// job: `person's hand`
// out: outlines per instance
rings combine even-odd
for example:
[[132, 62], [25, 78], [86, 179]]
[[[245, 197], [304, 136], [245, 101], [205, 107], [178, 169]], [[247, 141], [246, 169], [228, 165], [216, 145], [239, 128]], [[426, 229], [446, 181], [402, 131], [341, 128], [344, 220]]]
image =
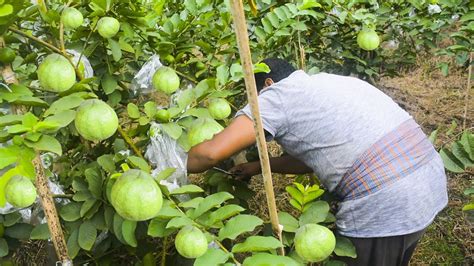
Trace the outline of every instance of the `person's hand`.
[[256, 175], [261, 173], [260, 167], [260, 163], [257, 161], [258, 162], [253, 162], [241, 164], [235, 166], [229, 170], [235, 177], [238, 180], [245, 181], [249, 181], [252, 176]]

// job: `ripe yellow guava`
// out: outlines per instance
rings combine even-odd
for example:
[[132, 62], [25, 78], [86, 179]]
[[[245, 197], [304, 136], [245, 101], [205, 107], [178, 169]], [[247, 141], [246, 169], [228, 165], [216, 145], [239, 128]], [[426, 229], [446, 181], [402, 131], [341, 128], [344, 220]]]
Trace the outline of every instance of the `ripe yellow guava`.
[[152, 81], [153, 87], [157, 90], [161, 91], [169, 95], [173, 93], [179, 88], [180, 84], [180, 80], [178, 76], [175, 71], [171, 68], [163, 66], [158, 69], [155, 73], [152, 78]]
[[162, 206], [163, 200], [161, 191], [157, 183], [151, 175], [141, 170], [132, 169], [127, 171], [120, 176], [112, 186], [110, 197], [111, 199], [111, 203], [119, 215], [124, 218], [131, 221], [144, 221], [156, 217]]
[[208, 107], [209, 112], [211, 116], [215, 119], [220, 120], [227, 118], [231, 113], [231, 108], [229, 104], [226, 100], [221, 98], [212, 99]]
[[115, 36], [118, 32], [120, 29], [120, 24], [118, 20], [112, 17], [103, 17], [98, 21], [97, 25], [97, 29], [100, 35], [104, 38], [111, 38]]
[[92, 141], [102, 141], [112, 136], [116, 131], [118, 127], [118, 118], [114, 110], [106, 103], [97, 99], [91, 99], [83, 102], [77, 110], [75, 121], [76, 128], [79, 134], [86, 139]]
[[379, 45], [380, 43], [380, 39], [378, 35], [375, 30], [371, 29], [364, 29], [358, 33], [357, 38], [357, 42], [360, 48], [369, 51], [376, 49]]
[[35, 202], [37, 196], [36, 189], [32, 182], [27, 178], [23, 176], [13, 176], [8, 182], [5, 187], [5, 196], [7, 201], [12, 205], [17, 208], [23, 208], [27, 207], [31, 205]]
[[76, 81], [76, 76], [74, 68], [71, 64], [66, 58], [61, 55], [57, 54], [49, 54], [43, 61], [39, 66], [37, 71], [38, 79], [43, 90], [47, 91], [56, 92], [61, 92], [65, 91], [69, 89], [73, 86]]
[[327, 228], [323, 226], [316, 224], [307, 224], [297, 229], [294, 240], [295, 246], [296, 251], [299, 256], [307, 261], [312, 262], [318, 262], [322, 261], [331, 255], [335, 247], [336, 241], [334, 234]]
[[196, 145], [200, 143], [213, 138], [213, 136], [223, 130], [222, 126], [214, 120], [209, 118], [200, 118], [194, 121], [188, 132], [188, 141], [191, 147]]
[[203, 255], [207, 251], [208, 245], [207, 240], [205, 236], [202, 231], [193, 226], [189, 225], [182, 228], [178, 233], [175, 240], [175, 246], [179, 254], [184, 257], [191, 259], [199, 257]]
[[83, 16], [81, 12], [75, 8], [71, 7], [68, 7], [63, 10], [61, 17], [64, 27], [68, 28], [73, 29], [80, 27], [82, 25], [84, 21]]

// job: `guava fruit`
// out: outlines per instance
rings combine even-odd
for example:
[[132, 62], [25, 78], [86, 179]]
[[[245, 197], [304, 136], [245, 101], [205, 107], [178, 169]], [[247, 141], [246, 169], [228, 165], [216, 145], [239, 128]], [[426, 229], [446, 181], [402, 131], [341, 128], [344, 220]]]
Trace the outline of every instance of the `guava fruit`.
[[84, 20], [81, 12], [75, 8], [71, 7], [68, 7], [63, 10], [61, 17], [64, 27], [68, 28], [73, 29], [80, 27], [83, 23]]
[[208, 245], [207, 240], [205, 236], [202, 231], [193, 226], [189, 225], [182, 228], [178, 233], [175, 240], [175, 246], [179, 254], [184, 257], [191, 259], [199, 257], [203, 255], [207, 251]]
[[98, 21], [97, 25], [97, 29], [100, 35], [104, 38], [111, 38], [117, 34], [120, 28], [120, 24], [118, 20], [112, 17], [103, 17]]
[[169, 111], [165, 109], [161, 109], [157, 111], [156, 115], [156, 119], [160, 122], [165, 123], [169, 122], [171, 115]]
[[31, 205], [35, 202], [37, 196], [36, 189], [32, 182], [27, 178], [23, 176], [13, 176], [7, 183], [5, 187], [5, 196], [7, 201], [12, 205], [17, 208], [23, 208], [27, 207]]
[[5, 63], [3, 64], [8, 64], [14, 61], [16, 54], [14, 50], [8, 47], [5, 47], [0, 49], [0, 62]]
[[132, 169], [127, 171], [117, 178], [116, 182], [113, 184], [110, 196], [112, 205], [120, 216], [131, 221], [144, 221], [156, 217], [162, 206], [163, 200], [161, 191], [157, 183], [151, 175], [141, 170]]
[[215, 119], [219, 120], [227, 118], [231, 113], [231, 108], [229, 104], [226, 100], [221, 98], [212, 99], [208, 107], [209, 112], [211, 116]]
[[97, 99], [91, 99], [83, 102], [77, 110], [75, 121], [75, 125], [78, 132], [85, 139], [92, 141], [99, 141], [104, 140], [112, 136], [116, 131], [118, 127], [118, 118], [114, 110], [106, 103]]
[[357, 42], [360, 48], [369, 51], [376, 49], [379, 45], [380, 43], [380, 39], [378, 35], [375, 30], [371, 29], [363, 29], [358, 33], [357, 38]]
[[311, 262], [318, 262], [322, 261], [331, 255], [335, 247], [336, 241], [334, 234], [327, 228], [323, 226], [315, 224], [306, 224], [297, 230], [294, 238], [295, 248], [298, 255], [305, 260]]
[[56, 92], [61, 92], [65, 91], [69, 89], [73, 86], [76, 81], [76, 76], [74, 68], [71, 64], [66, 58], [61, 55], [57, 54], [49, 54], [43, 61], [39, 66], [37, 71], [38, 79], [43, 90], [47, 91]]
[[196, 145], [200, 143], [213, 138], [213, 136], [223, 130], [222, 126], [214, 120], [209, 118], [200, 118], [195, 120], [188, 131], [188, 140], [191, 147]]
[[155, 73], [152, 78], [152, 82], [153, 86], [155, 89], [163, 92], [169, 95], [173, 93], [179, 88], [180, 84], [180, 80], [178, 76], [174, 70], [172, 68], [163, 66], [158, 69]]

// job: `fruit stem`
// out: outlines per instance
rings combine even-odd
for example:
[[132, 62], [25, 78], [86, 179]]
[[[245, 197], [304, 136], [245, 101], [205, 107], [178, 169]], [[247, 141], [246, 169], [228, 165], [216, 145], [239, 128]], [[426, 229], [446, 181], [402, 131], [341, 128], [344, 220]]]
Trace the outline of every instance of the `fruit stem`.
[[119, 126], [118, 129], [119, 134], [122, 136], [125, 141], [132, 149], [136, 155], [143, 159], [144, 159], [143, 155], [133, 142], [132, 140], [123, 129]]

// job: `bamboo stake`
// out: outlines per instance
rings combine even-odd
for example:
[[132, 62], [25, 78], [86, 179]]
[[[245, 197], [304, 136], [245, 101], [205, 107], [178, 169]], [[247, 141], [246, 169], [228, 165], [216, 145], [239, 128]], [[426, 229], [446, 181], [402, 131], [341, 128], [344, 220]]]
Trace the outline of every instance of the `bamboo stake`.
[[[238, 0], [230, 0], [231, 12], [233, 17], [238, 45], [243, 68], [244, 76], [246, 87], [248, 101], [251, 108], [252, 115], [254, 119], [254, 124], [257, 140], [256, 138], [265, 189], [270, 218], [273, 230], [277, 235], [281, 242], [282, 240], [282, 230], [279, 223], [275, 198], [274, 193], [270, 164], [264, 133], [257, 100], [257, 92], [252, 63], [246, 21], [242, 1]], [[279, 251], [280, 255], [284, 255], [283, 247]]]
[[472, 72], [473, 58], [474, 52], [471, 52], [470, 55], [468, 71], [468, 76], [466, 92], [465, 98], [465, 102], [463, 118], [463, 130], [467, 129], [466, 128], [466, 123], [468, 112], [470, 93], [471, 88]]
[[[63, 266], [68, 265], [72, 265], [72, 261], [69, 257], [66, 243], [52, 195], [49, 188], [43, 166], [42, 165], [39, 152], [37, 152], [33, 162], [36, 175], [36, 186], [39, 196], [47, 221], [48, 226], [51, 233], [51, 238], [58, 257]], [[19, 83], [15, 76], [10, 64], [4, 64], [0, 69], [4, 81], [8, 84], [17, 84]], [[18, 114], [26, 112], [26, 108], [23, 106], [13, 106], [13, 112]], [[3, 37], [0, 37], [0, 47], [4, 47], [5, 43]]]

